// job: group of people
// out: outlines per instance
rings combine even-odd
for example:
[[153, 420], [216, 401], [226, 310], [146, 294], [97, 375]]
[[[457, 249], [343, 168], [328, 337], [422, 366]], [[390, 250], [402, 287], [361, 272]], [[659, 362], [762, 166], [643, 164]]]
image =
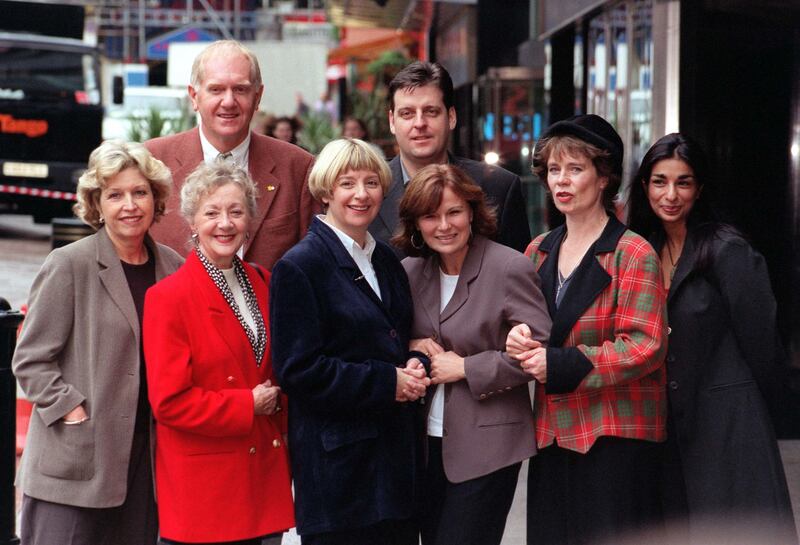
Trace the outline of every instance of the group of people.
[[533, 166], [566, 223], [530, 241], [519, 177], [501, 169], [448, 154], [449, 135], [456, 125], [452, 79], [437, 63], [415, 62], [398, 73], [389, 87], [389, 122], [400, 152], [388, 165], [370, 144], [354, 137], [332, 141], [315, 160], [300, 148], [249, 131], [263, 88], [257, 60], [236, 41], [211, 44], [194, 62], [189, 93], [203, 123], [189, 132], [140, 144], [108, 141], [95, 150], [79, 183], [76, 213], [98, 233], [51, 253], [31, 288], [30, 309], [13, 361], [15, 375], [35, 408], [18, 478], [23, 493], [22, 544], [279, 543], [282, 532], [296, 526], [304, 545], [500, 544], [523, 460], [529, 459], [527, 529], [530, 545], [595, 543], [669, 523], [688, 543], [707, 516], [729, 521], [758, 516], [771, 543], [798, 543], [787, 488], [769, 412], [782, 355], [775, 322], [775, 304], [763, 259], [735, 229], [718, 221], [711, 201], [713, 182], [699, 146], [682, 134], [667, 135], [650, 148], [631, 184], [629, 227], [617, 219], [614, 199], [622, 182], [623, 144], [613, 127], [597, 115], [583, 115], [553, 124], [536, 144]]
[[[302, 118], [298, 115], [290, 116], [275, 116], [259, 110], [255, 112], [251, 124], [251, 130], [292, 144], [299, 145], [299, 136], [303, 128]], [[345, 138], [356, 138], [370, 143], [369, 131], [366, 123], [363, 119], [353, 116], [347, 116], [341, 126], [341, 136]], [[374, 149], [383, 157], [383, 152], [376, 145]]]

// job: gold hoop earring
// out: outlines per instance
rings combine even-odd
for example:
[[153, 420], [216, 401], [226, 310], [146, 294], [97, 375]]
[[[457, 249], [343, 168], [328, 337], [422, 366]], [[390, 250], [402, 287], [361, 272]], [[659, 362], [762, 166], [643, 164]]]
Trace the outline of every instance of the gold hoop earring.
[[410, 241], [411, 245], [414, 249], [419, 250], [423, 249], [425, 245], [424, 240], [425, 239], [421, 240], [419, 243], [416, 243], [414, 237], [418, 234], [419, 234], [421, 238], [421, 232], [419, 231], [414, 231], [410, 237]]

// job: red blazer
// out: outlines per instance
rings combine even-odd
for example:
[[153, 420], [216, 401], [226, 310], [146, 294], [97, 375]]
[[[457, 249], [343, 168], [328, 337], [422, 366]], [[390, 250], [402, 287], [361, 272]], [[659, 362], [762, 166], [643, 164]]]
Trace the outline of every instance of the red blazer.
[[[146, 294], [143, 336], [149, 395], [156, 423], [155, 476], [161, 536], [172, 540], [190, 542], [221, 542], [247, 539], [294, 527], [294, 519], [287, 451], [282, 436], [282, 418], [278, 416], [255, 416], [251, 390], [258, 384], [273, 378], [269, 343], [259, 368], [246, 335], [232, 311], [193, 251], [180, 269], [151, 288]], [[254, 268], [244, 265], [257, 297], [268, 332], [268, 288]]]
[[555, 307], [558, 252], [566, 232], [564, 225], [534, 239], [526, 251], [536, 264], [552, 319], [552, 326], [547, 351], [547, 384], [536, 383], [535, 410], [537, 441], [540, 450], [556, 441], [560, 447], [585, 454], [600, 436], [612, 436], [661, 442], [666, 438], [666, 399], [664, 362], [667, 345], [666, 298], [662, 282], [658, 257], [649, 243], [612, 217], [601, 235], [576, 270], [559, 307]]
[[[318, 203], [312, 198], [308, 188], [308, 177], [314, 158], [300, 147], [252, 132], [249, 152], [249, 172], [258, 190], [258, 212], [250, 223], [249, 240], [245, 248], [244, 261], [254, 261], [270, 271], [278, 259], [304, 236], [315, 214], [321, 209]], [[155, 240], [172, 248], [184, 257], [191, 248], [189, 226], [180, 213], [180, 191], [185, 179], [203, 160], [203, 156], [198, 127], [189, 131], [147, 141], [144, 145], [171, 170], [173, 177], [173, 190], [167, 202], [167, 214], [151, 227], [150, 234]]]

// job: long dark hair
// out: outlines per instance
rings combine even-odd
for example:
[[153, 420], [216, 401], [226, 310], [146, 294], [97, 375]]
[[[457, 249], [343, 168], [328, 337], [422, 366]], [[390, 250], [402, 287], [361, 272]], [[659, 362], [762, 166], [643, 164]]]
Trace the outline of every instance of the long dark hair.
[[696, 269], [704, 273], [713, 263], [712, 242], [719, 234], [727, 233], [742, 236], [732, 225], [723, 222], [721, 213], [714, 207], [713, 200], [715, 187], [705, 154], [701, 146], [692, 138], [680, 133], [671, 133], [659, 139], [646, 153], [637, 172], [631, 180], [629, 203], [629, 228], [642, 236], [664, 242], [666, 235], [662, 223], [651, 208], [647, 194], [647, 189], [654, 166], [661, 160], [675, 158], [683, 161], [692, 168], [698, 189], [702, 190], [701, 197], [696, 200], [687, 218], [687, 236], [692, 238], [697, 254]]

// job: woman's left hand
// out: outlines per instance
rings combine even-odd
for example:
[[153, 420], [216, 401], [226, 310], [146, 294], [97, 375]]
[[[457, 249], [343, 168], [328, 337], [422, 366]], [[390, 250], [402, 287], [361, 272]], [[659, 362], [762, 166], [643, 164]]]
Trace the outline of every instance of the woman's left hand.
[[465, 373], [465, 366], [464, 359], [454, 352], [449, 351], [436, 354], [431, 357], [431, 370], [430, 375], [432, 384], [439, 384], [455, 382], [466, 378]]
[[547, 371], [546, 348], [539, 347], [519, 355], [526, 357], [520, 364], [523, 371], [533, 376], [540, 383], [545, 384], [547, 380]]

